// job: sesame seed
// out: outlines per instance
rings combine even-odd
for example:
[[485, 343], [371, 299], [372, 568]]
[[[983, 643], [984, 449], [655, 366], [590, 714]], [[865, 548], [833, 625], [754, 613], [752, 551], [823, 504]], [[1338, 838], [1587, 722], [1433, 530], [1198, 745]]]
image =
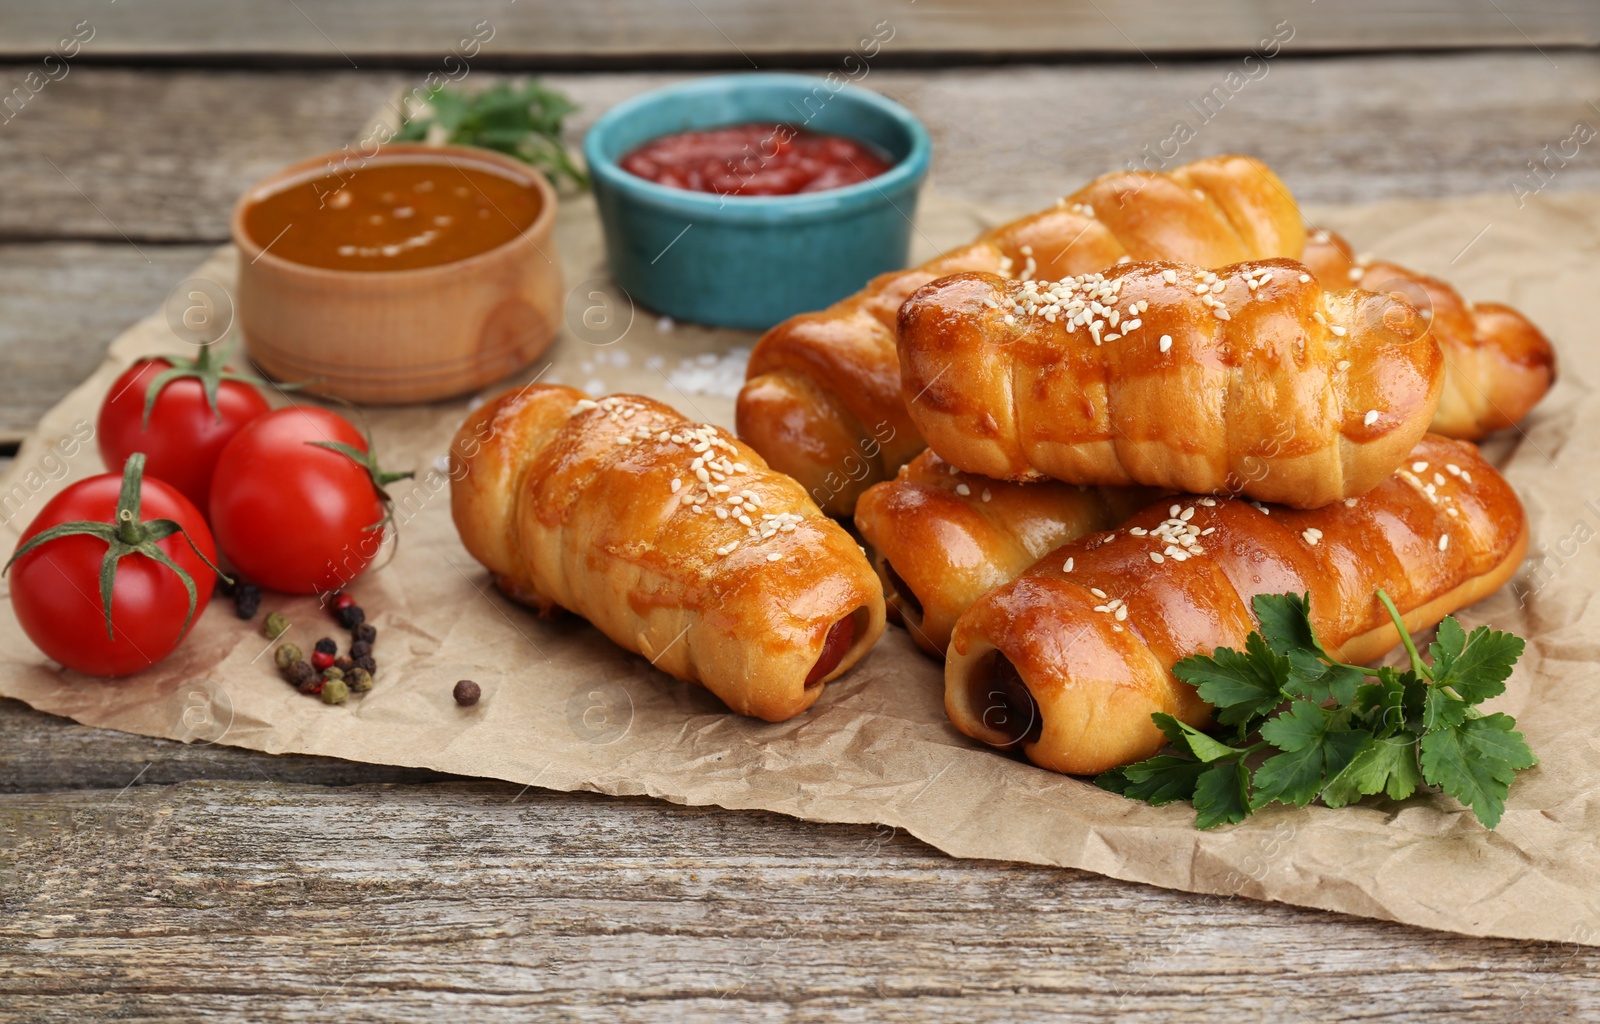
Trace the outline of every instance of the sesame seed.
[[1313, 546], [1317, 545], [1322, 536], [1322, 532], [1315, 528], [1307, 528], [1302, 532], [1302, 536], [1308, 544]]
[[1447, 507], [1446, 510], [1447, 514], [1453, 517], [1460, 515], [1458, 511], [1455, 507]]
[[1354, 281], [1360, 280], [1363, 275], [1363, 269], [1356, 267], [1352, 267], [1348, 273], [1349, 280]]
[[598, 403], [593, 400], [585, 398], [578, 401], [574, 407], [574, 412], [587, 411], [598, 407]]
[[1445, 485], [1446, 480], [1442, 473], [1435, 472], [1433, 475], [1434, 484], [1439, 485]]
[[1110, 612], [1111, 609], [1108, 605], [1103, 604], [1092, 607], [1095, 612], [1104, 613]]
[[1426, 461], [1419, 461], [1413, 463], [1411, 468], [1413, 473], [1420, 473], [1426, 471], [1429, 465]]
[[1151, 561], [1157, 564], [1161, 564], [1164, 560], [1163, 556], [1158, 552], [1151, 551], [1149, 554]]
[[989, 502], [992, 496], [990, 489], [986, 488], [982, 491], [981, 500], [984, 502]]
[[1175, 504], [1170, 506], [1169, 511], [1169, 517], [1177, 517], [1181, 510], [1181, 506]]
[[1170, 335], [1163, 334], [1159, 341], [1159, 348], [1160, 352], [1164, 353], [1169, 351], [1172, 345], [1172, 339]]
[[1069, 556], [1064, 566], [1064, 572], [1069, 573], [1073, 571], [1074, 565], [1074, 558]]
[[1340, 372], [1348, 370], [1351, 364], [1349, 360], [1341, 360], [1336, 363], [1336, 370]]
[[671, 492], [676, 493], [681, 489], [682, 483], [681, 479], [675, 477], [671, 482]]
[[1319, 324], [1326, 325], [1327, 321], [1323, 313], [1319, 311], [1313, 311], [1313, 317]]
[[1125, 621], [1127, 617], [1127, 610], [1126, 606], [1119, 605], [1115, 611], [1114, 616], [1117, 621]]
[[1329, 329], [1332, 334], [1337, 337], [1343, 337], [1347, 335], [1347, 329], [1338, 325], [1332, 325]]
[[1303, 284], [1311, 282], [1311, 275], [1303, 273], [1299, 275], [1299, 282]]
[[1462, 471], [1458, 465], [1451, 463], [1446, 465], [1446, 470], [1453, 476], [1459, 476]]
[[1103, 600], [1107, 598], [1107, 593], [1098, 588], [1091, 587], [1090, 591], [1092, 595]]
[[782, 553], [774, 551], [769, 553], [766, 557], [768, 562], [774, 562], [780, 560], [782, 557]]
[[1347, 507], [1354, 507], [1358, 502], [1357, 498], [1352, 497], [1344, 499], [1343, 504]]
[[1166, 283], [1171, 284], [1177, 284], [1177, 276], [1174, 270], [1166, 269], [1161, 272], [1161, 276]]
[[1439, 551], [1444, 551], [1448, 549], [1450, 539], [1448, 535], [1441, 535], [1438, 544]]
[[963, 482], [958, 484], [955, 489], [956, 493], [961, 496], [968, 496], [972, 493], [969, 485]]
[[1194, 510], [1193, 506], [1188, 508], [1185, 508], [1179, 516], [1180, 519], [1186, 522], [1190, 520], [1194, 514]]
[[1376, 409], [1367, 411], [1364, 418], [1364, 425], [1370, 427], [1379, 419], [1379, 413]]

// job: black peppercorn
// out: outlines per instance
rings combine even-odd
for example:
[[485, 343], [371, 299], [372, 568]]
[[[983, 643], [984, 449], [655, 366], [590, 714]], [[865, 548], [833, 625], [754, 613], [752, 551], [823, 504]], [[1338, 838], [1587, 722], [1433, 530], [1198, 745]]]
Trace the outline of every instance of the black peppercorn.
[[254, 584], [242, 582], [236, 586], [233, 597], [237, 617], [243, 620], [248, 620], [254, 617], [259, 609], [262, 596], [260, 588]]
[[481, 696], [481, 687], [473, 680], [460, 680], [455, 685], [452, 692], [453, 698], [459, 706], [471, 706], [476, 704]]
[[358, 640], [353, 642], [350, 648], [350, 655], [353, 659], [372, 655], [372, 646], [369, 642]]
[[333, 667], [345, 672], [349, 672], [354, 666], [354, 662], [352, 658], [348, 657], [339, 657], [334, 659], [333, 663]]
[[354, 640], [364, 642], [370, 645], [375, 643], [377, 632], [375, 628], [372, 624], [363, 622], [352, 631], [352, 636]]
[[331, 638], [324, 637], [318, 640], [313, 650], [330, 655], [336, 655], [338, 650], [336, 642]]
[[339, 609], [336, 613], [339, 621], [344, 628], [353, 630], [365, 621], [364, 610], [358, 606], [352, 605], [351, 606]]
[[360, 658], [353, 659], [356, 666], [365, 670], [371, 675], [375, 675], [377, 668], [375, 660], [372, 656], [368, 655]]
[[363, 693], [372, 690], [372, 677], [364, 668], [357, 667], [348, 671], [345, 675], [345, 681], [351, 693]]
[[283, 677], [292, 685], [300, 687], [317, 678], [316, 670], [308, 663], [304, 661], [295, 661], [282, 670]]

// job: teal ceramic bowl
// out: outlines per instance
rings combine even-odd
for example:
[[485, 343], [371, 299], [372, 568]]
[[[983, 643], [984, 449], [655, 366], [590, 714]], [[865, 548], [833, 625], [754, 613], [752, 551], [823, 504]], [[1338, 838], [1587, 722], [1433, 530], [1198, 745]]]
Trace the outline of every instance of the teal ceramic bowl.
[[[752, 73], [703, 79], [650, 92], [613, 107], [588, 131], [584, 145], [614, 278], [638, 303], [675, 318], [710, 325], [762, 330], [796, 313], [820, 309], [861, 288], [874, 275], [906, 266], [918, 192], [929, 168], [930, 146], [926, 130], [908, 110], [876, 93], [846, 85], [834, 90], [824, 79], [792, 74]], [[832, 190], [784, 196], [721, 196], [658, 185], [622, 170], [617, 161], [643, 143], [669, 134], [752, 122], [777, 122], [872, 143], [892, 159], [890, 170], [872, 180]]]

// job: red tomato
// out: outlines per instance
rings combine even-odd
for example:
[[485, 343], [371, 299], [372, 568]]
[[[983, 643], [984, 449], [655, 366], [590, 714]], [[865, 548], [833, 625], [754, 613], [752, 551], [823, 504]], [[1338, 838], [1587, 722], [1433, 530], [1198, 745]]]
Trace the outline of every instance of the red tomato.
[[355, 426], [331, 411], [308, 407], [279, 409], [253, 420], [230, 441], [219, 458], [210, 496], [211, 523], [222, 552], [246, 578], [266, 588], [289, 593], [320, 593], [343, 588], [369, 565], [382, 543], [386, 504], [369, 468], [346, 454], [315, 445], [332, 441], [350, 446], [365, 458], [369, 446]]
[[[191, 617], [188, 595], [178, 573], [137, 551], [117, 560], [111, 605], [112, 634], [108, 636], [99, 578], [109, 541], [96, 535], [74, 534], [48, 540], [16, 559], [9, 568], [11, 600], [24, 631], [45, 654], [67, 667], [97, 676], [120, 676], [146, 669], [166, 657], [183, 639], [209, 601], [214, 585], [214, 573], [189, 542], [214, 563], [216, 555], [213, 539], [199, 510], [181, 493], [159, 480], [145, 476], [139, 486], [139, 522], [167, 519], [181, 525], [189, 540], [176, 533], [152, 543], [193, 579], [197, 594]], [[47, 504], [20, 538], [19, 549], [39, 533], [62, 524], [83, 522], [105, 526], [116, 523], [123, 476], [105, 473], [70, 485]]]
[[220, 379], [214, 407], [207, 401], [201, 376], [179, 376], [164, 383], [156, 397], [147, 427], [144, 422], [148, 391], [159, 376], [177, 366], [199, 374], [223, 372], [205, 365], [163, 358], [139, 360], [113, 383], [100, 409], [97, 430], [99, 448], [108, 469], [119, 470], [133, 452], [140, 451], [147, 455], [146, 473], [174, 486], [201, 509], [207, 508], [211, 478], [220, 451], [245, 424], [271, 409], [256, 387], [240, 380]]

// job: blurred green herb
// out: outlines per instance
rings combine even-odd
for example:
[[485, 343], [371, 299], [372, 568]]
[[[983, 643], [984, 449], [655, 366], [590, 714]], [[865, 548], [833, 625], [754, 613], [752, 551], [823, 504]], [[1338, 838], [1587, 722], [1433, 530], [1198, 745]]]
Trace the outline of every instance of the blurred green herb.
[[1442, 620], [1425, 664], [1390, 597], [1381, 589], [1376, 592], [1396, 626], [1409, 657], [1410, 670], [1354, 666], [1335, 661], [1317, 639], [1310, 620], [1307, 595], [1258, 595], [1252, 603], [1260, 629], [1248, 636], [1245, 652], [1220, 647], [1210, 656], [1190, 656], [1174, 666], [1173, 672], [1215, 707], [1220, 739], [1157, 712], [1151, 717], [1167, 737], [1173, 752], [1108, 772], [1095, 780], [1102, 787], [1155, 805], [1184, 799], [1193, 804], [1201, 830], [1239, 821], [1275, 801], [1304, 806], [1318, 797], [1328, 807], [1340, 807], [1381, 792], [1395, 800], [1408, 798], [1422, 783], [1436, 786], [1469, 807], [1487, 829], [1497, 826], [1515, 773], [1537, 763], [1510, 715], [1483, 713], [1476, 705], [1501, 693], [1525, 644], [1519, 637], [1481, 627], [1468, 634], [1452, 616]]
[[559, 188], [564, 180], [581, 189], [588, 186], [588, 178], [561, 141], [563, 119], [578, 108], [563, 94], [533, 79], [521, 85], [499, 83], [472, 95], [447, 87], [428, 93], [425, 110], [405, 121], [396, 140], [476, 146], [500, 152], [536, 166]]

